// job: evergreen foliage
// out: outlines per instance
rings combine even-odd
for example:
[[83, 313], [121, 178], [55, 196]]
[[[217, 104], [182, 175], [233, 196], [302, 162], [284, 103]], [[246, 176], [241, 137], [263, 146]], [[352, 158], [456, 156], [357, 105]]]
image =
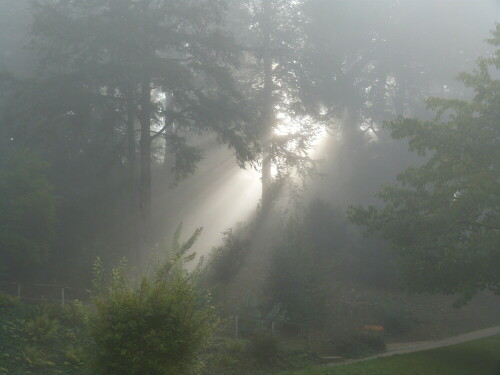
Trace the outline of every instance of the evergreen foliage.
[[248, 125], [249, 109], [237, 88], [232, 75], [239, 62], [240, 52], [233, 39], [223, 28], [227, 5], [225, 1], [133, 0], [122, 1], [110, 0], [55, 1], [42, 0], [33, 2], [31, 9], [30, 45], [36, 54], [37, 73], [23, 78], [3, 71], [0, 76], [2, 91], [0, 102], [0, 143], [22, 144], [39, 153], [51, 164], [51, 179], [56, 187], [60, 204], [58, 236], [54, 251], [55, 265], [53, 271], [59, 275], [68, 267], [79, 270], [65, 277], [74, 285], [89, 277], [85, 272], [98, 254], [111, 260], [126, 256], [139, 262], [140, 255], [130, 253], [150, 250], [156, 233], [152, 233], [152, 181], [159, 165], [172, 168], [172, 180], [179, 180], [193, 174], [203, 155], [191, 140], [206, 133], [214, 134], [219, 141], [233, 150], [238, 164], [243, 167], [253, 162], [257, 146], [252, 129]]
[[37, 273], [41, 271], [40, 267], [45, 267], [49, 258], [54, 239], [56, 220], [56, 201], [52, 187], [46, 175], [47, 167], [34, 153], [22, 148], [14, 148], [0, 156], [0, 276], [3, 272], [7, 277], [25, 279], [34, 277]]
[[252, 105], [253, 113], [251, 120], [257, 133], [261, 149], [262, 197], [262, 208], [267, 209], [276, 196], [276, 192], [285, 183], [297, 190], [293, 179], [298, 176], [304, 180], [316, 175], [318, 162], [312, 155], [315, 143], [327, 125], [321, 115], [319, 106], [306, 99], [310, 93], [302, 81], [309, 73], [306, 68], [304, 50], [305, 38], [304, 25], [308, 22], [302, 10], [304, 1], [277, 0], [239, 0], [232, 3], [232, 12], [238, 15], [230, 26], [242, 45], [244, 50], [241, 72], [237, 77], [248, 102]]

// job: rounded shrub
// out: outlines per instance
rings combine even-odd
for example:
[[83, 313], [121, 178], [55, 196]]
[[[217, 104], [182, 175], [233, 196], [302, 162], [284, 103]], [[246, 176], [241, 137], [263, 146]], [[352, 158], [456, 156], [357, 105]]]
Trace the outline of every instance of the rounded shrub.
[[182, 268], [186, 252], [200, 233], [196, 232], [187, 243], [181, 246], [175, 241], [175, 256], [160, 265], [152, 275], [142, 277], [136, 287], [126, 276], [126, 268], [124, 264], [113, 270], [111, 283], [103, 285], [102, 268], [100, 264], [96, 264], [96, 292], [93, 299], [96, 309], [90, 321], [91, 334], [96, 344], [96, 354], [95, 372], [99, 374], [141, 375], [155, 375], [186, 374], [191, 373], [201, 364], [200, 355], [208, 342], [215, 328], [214, 309], [207, 303], [207, 299], [196, 291], [198, 273], [189, 273]]

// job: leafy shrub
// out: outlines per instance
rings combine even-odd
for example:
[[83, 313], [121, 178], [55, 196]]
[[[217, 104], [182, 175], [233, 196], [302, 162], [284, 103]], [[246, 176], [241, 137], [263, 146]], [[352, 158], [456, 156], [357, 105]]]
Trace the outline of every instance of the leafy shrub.
[[43, 315], [48, 317], [52, 319], [59, 319], [61, 316], [62, 309], [60, 304], [53, 303], [49, 302], [44, 302], [39, 305], [39, 315]]
[[26, 334], [27, 334], [32, 342], [37, 343], [45, 343], [54, 340], [57, 336], [60, 326], [59, 322], [55, 319], [53, 319], [48, 316], [44, 314], [35, 317], [30, 320], [26, 322], [25, 329]]
[[0, 308], [8, 308], [17, 307], [19, 304], [20, 303], [18, 299], [7, 294], [2, 292], [0, 292]]
[[30, 367], [35, 368], [44, 368], [56, 365], [50, 360], [48, 354], [36, 346], [29, 346], [24, 348], [23, 352], [24, 358]]
[[243, 369], [248, 366], [247, 361], [249, 357], [247, 351], [247, 344], [246, 340], [237, 340], [220, 336], [216, 336], [212, 341], [210, 346], [206, 349], [202, 355], [202, 359], [205, 365], [202, 371], [202, 375], [231, 375], [237, 373], [244, 373]]
[[246, 345], [244, 341], [240, 340], [230, 339], [226, 341], [226, 348], [229, 353], [237, 355], [242, 354], [244, 353], [246, 349]]
[[72, 302], [65, 304], [62, 310], [61, 315], [61, 319], [63, 323], [70, 327], [81, 327], [85, 325], [88, 321], [88, 315], [82, 302], [76, 300]]
[[150, 276], [144, 276], [139, 280], [137, 288], [125, 275], [126, 267], [124, 263], [112, 271], [112, 281], [107, 285], [103, 284], [103, 272], [100, 263], [96, 264], [96, 290], [93, 299], [97, 310], [92, 314], [90, 329], [96, 344], [96, 372], [102, 374], [138, 375], [147, 374], [185, 374], [190, 373], [199, 366], [200, 352], [207, 344], [215, 327], [213, 308], [207, 304], [207, 299], [196, 290], [200, 267], [193, 273], [189, 273], [183, 269], [183, 264], [186, 259], [192, 259], [193, 255], [186, 256], [186, 253], [194, 243], [202, 230], [197, 230], [185, 244], [179, 244], [180, 230], [178, 228], [173, 243], [174, 255], [161, 264]]
[[409, 311], [403, 306], [387, 305], [382, 313], [382, 320], [385, 330], [389, 333], [393, 335], [402, 335], [406, 333], [413, 327], [415, 323], [415, 319]]
[[240, 227], [236, 232], [232, 229], [227, 230], [224, 234], [222, 245], [212, 250], [211, 258], [210, 258], [206, 280], [210, 286], [215, 287], [216, 296], [220, 299], [220, 302], [226, 302], [227, 294], [227, 290], [229, 286], [243, 266], [251, 247], [251, 242]]
[[222, 369], [231, 371], [231, 370], [235, 371], [239, 367], [240, 363], [239, 359], [236, 357], [228, 353], [223, 353], [216, 357], [216, 364], [215, 362], [216, 368], [218, 368], [220, 372]]
[[250, 340], [250, 349], [251, 353], [256, 360], [260, 362], [266, 363], [270, 363], [275, 361], [279, 354], [279, 343], [276, 337], [268, 334], [260, 334], [253, 336]]
[[386, 349], [386, 345], [383, 337], [379, 335], [362, 333], [364, 334], [357, 334], [345, 337], [334, 341], [334, 346], [336, 354], [344, 357], [351, 358], [361, 357], [385, 351]]
[[86, 358], [86, 353], [84, 348], [79, 346], [70, 346], [66, 349], [65, 354], [65, 362], [68, 364], [75, 366], [81, 366], [84, 362]]
[[65, 332], [64, 339], [70, 342], [74, 342], [78, 340], [77, 336], [74, 330], [68, 330]]

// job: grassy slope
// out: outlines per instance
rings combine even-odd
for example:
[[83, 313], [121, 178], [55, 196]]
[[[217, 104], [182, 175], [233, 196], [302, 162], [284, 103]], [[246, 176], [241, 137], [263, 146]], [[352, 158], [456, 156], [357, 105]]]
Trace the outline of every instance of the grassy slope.
[[489, 338], [473, 341], [468, 343], [411, 354], [401, 355], [335, 367], [326, 367], [285, 373], [281, 375], [500, 375], [500, 335]]

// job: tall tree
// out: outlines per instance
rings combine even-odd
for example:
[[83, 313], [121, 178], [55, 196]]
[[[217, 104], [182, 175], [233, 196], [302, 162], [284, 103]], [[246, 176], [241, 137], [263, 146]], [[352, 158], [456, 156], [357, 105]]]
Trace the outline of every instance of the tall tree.
[[[490, 68], [500, 69], [500, 49], [493, 57], [480, 59], [478, 70], [471, 74], [463, 72], [458, 79], [476, 93], [473, 101], [454, 99], [432, 98], [427, 101], [428, 107], [438, 113], [433, 121], [403, 118], [389, 124], [394, 138], [408, 138], [411, 151], [429, 155], [428, 161], [421, 167], [410, 167], [399, 175], [400, 185], [384, 187], [378, 195], [385, 204], [384, 208], [351, 208], [351, 215], [354, 221], [382, 234], [398, 247], [406, 281], [411, 289], [418, 292], [427, 291], [460, 294], [459, 304], [468, 301], [478, 290], [489, 289], [500, 294], [500, 254], [498, 245], [500, 241], [500, 125], [500, 82]], [[500, 47], [500, 24], [488, 43]]]
[[[152, 164], [156, 162], [153, 147], [163, 139], [176, 158], [175, 166], [189, 172], [194, 171], [194, 164], [200, 159], [198, 151], [186, 145], [186, 134], [210, 132], [217, 134], [219, 140], [234, 149], [238, 161], [242, 166], [253, 161], [255, 145], [252, 134], [245, 125], [248, 111], [233, 82], [231, 68], [238, 64], [238, 51], [221, 26], [225, 11], [225, 2], [201, 0], [186, 2], [178, 0], [153, 1], [149, 0], [88, 0], [80, 1], [58, 0], [54, 1], [41, 1], [36, 5], [33, 33], [42, 64], [37, 82], [51, 94], [36, 100], [37, 108], [32, 108], [30, 122], [44, 112], [44, 129], [64, 124], [82, 130], [94, 123], [99, 126], [96, 136], [103, 148], [114, 154], [114, 160], [120, 165], [127, 156], [130, 180], [138, 179], [138, 189], [142, 234], [145, 244], [150, 242]], [[136, 156], [137, 131], [139, 135], [139, 155]], [[84, 136], [80, 139], [84, 143], [95, 141]], [[186, 174], [177, 171], [179, 176]]]
[[313, 174], [315, 163], [310, 154], [315, 140], [324, 125], [319, 119], [318, 107], [305, 100], [307, 93], [303, 93], [299, 84], [301, 76], [305, 75], [303, 56], [304, 37], [303, 28], [306, 21], [301, 12], [302, 1], [274, 0], [242, 0], [234, 3], [233, 10], [238, 16], [239, 23], [233, 26], [237, 38], [244, 47], [245, 51], [240, 82], [243, 86], [248, 99], [255, 109], [254, 120], [262, 149], [261, 171], [262, 187], [262, 206], [265, 210], [271, 205], [278, 182], [292, 179], [297, 175], [307, 177]]

